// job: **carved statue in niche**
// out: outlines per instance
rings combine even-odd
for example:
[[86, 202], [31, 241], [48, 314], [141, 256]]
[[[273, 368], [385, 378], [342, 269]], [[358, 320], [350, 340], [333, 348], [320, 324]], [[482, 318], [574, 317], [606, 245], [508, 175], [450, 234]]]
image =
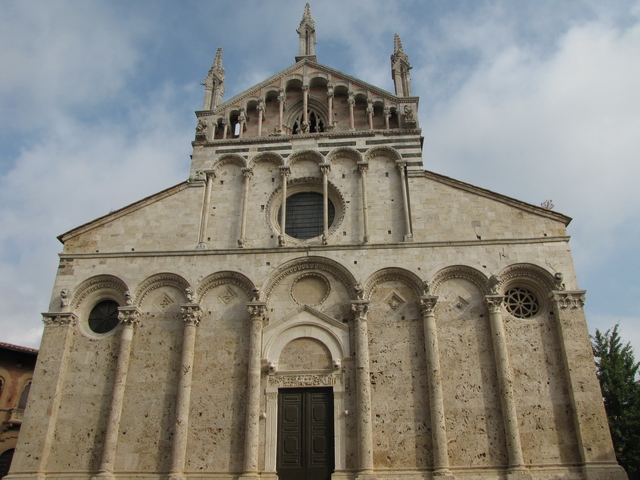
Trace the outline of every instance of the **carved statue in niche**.
[[405, 126], [408, 128], [415, 128], [417, 125], [417, 121], [414, 114], [413, 107], [409, 105], [405, 105], [404, 108], [404, 114]]
[[206, 120], [202, 119], [199, 119], [196, 128], [196, 140], [206, 140], [206, 131], [208, 126]]

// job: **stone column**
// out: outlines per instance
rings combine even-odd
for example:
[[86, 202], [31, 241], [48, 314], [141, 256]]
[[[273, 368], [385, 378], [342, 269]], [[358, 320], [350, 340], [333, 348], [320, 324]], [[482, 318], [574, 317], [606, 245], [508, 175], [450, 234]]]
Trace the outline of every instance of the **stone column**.
[[308, 108], [309, 89], [309, 85], [302, 85], [303, 99], [303, 122], [306, 127], [302, 128], [303, 132], [308, 132], [309, 123]]
[[409, 242], [413, 241], [413, 237], [411, 225], [409, 204], [406, 183], [406, 177], [405, 173], [406, 161], [397, 161], [397, 167], [400, 173], [401, 188], [402, 190], [403, 208], [406, 228], [406, 232], [404, 236], [404, 241]]
[[366, 185], [366, 174], [369, 165], [368, 162], [358, 162], [357, 165], [360, 173], [361, 187], [362, 196], [363, 214], [363, 226], [364, 232], [363, 239], [363, 243], [369, 243], [370, 237], [368, 231], [368, 205]]
[[210, 204], [213, 181], [215, 178], [215, 172], [211, 170], [209, 171], [205, 171], [206, 177], [206, 184], [201, 215], [200, 230], [197, 249], [206, 249], [207, 247], [205, 240], [208, 224]]
[[93, 479], [115, 479], [114, 468], [119, 430], [127, 379], [134, 328], [139, 322], [140, 311], [136, 307], [130, 306], [118, 307], [119, 312], [118, 317], [122, 325], [116, 369], [110, 408], [108, 415], [107, 423], [99, 472]]
[[[73, 345], [73, 340], [77, 318], [72, 312], [59, 312], [57, 313], [43, 313], [43, 321], [45, 325], [45, 330], [39, 352], [39, 365], [46, 365], [47, 372], [46, 376], [50, 378], [51, 390], [42, 396], [51, 399], [50, 404], [42, 414], [46, 419], [46, 430], [33, 438], [41, 443], [40, 448], [36, 447], [34, 451], [40, 451], [37, 468], [37, 478], [42, 479], [46, 478], [47, 465], [54, 442], [55, 433], [65, 382], [69, 359], [69, 353]], [[31, 395], [35, 397], [34, 392], [38, 394], [40, 385], [37, 377]], [[61, 351], [62, 355], [57, 354]]]
[[227, 138], [228, 128], [228, 121], [226, 117], [226, 113], [225, 112], [225, 117], [222, 118], [222, 127], [223, 133], [222, 138], [225, 139]]
[[329, 83], [328, 86], [327, 96], [328, 100], [328, 117], [327, 121], [328, 121], [327, 129], [331, 131], [334, 127], [333, 108], [334, 92], [333, 88], [333, 84]]
[[355, 131], [355, 123], [354, 112], [355, 102], [354, 93], [350, 91], [348, 95], [348, 101], [350, 117], [350, 129], [351, 131]]
[[265, 109], [265, 103], [263, 99], [260, 99], [258, 105], [256, 109], [258, 112], [258, 136], [262, 136], [262, 126]]
[[328, 239], [328, 232], [329, 228], [328, 221], [328, 173], [330, 170], [330, 163], [322, 163], [319, 164], [323, 178], [323, 228], [322, 243], [326, 246]]
[[242, 138], [243, 136], [244, 127], [246, 122], [246, 116], [245, 109], [241, 107], [240, 112], [238, 119], [239, 127], [239, 138]]
[[567, 384], [572, 406], [573, 420], [581, 460], [583, 464], [585, 478], [603, 480], [626, 480], [626, 474], [617, 463], [611, 441], [599, 383], [597, 378], [592, 353], [592, 348], [583, 308], [585, 301], [585, 291], [572, 291], [556, 290], [551, 294]]
[[373, 102], [372, 98], [367, 100], [368, 105], [366, 109], [367, 117], [368, 115], [369, 126], [370, 130], [374, 130], [373, 121], [373, 115], [374, 113]]
[[385, 120], [385, 129], [388, 130], [390, 129], [390, 122], [391, 112], [390, 107], [384, 107], [383, 112]]
[[357, 480], [368, 480], [377, 478], [374, 472], [373, 453], [373, 438], [371, 412], [371, 397], [369, 356], [367, 316], [369, 302], [365, 300], [353, 300], [352, 309], [355, 314], [355, 337], [356, 359], [356, 386], [358, 434], [358, 457]]
[[449, 464], [446, 431], [445, 413], [439, 350], [436, 321], [434, 311], [438, 296], [426, 296], [420, 298], [423, 322], [427, 368], [429, 399], [433, 449], [433, 467], [435, 476], [453, 478], [449, 469]]
[[485, 304], [489, 312], [494, 354], [497, 372], [497, 378], [500, 396], [508, 457], [508, 478], [529, 478], [525, 470], [520, 437], [518, 421], [513, 390], [513, 382], [502, 315], [502, 305], [505, 297], [501, 295], [486, 295]]
[[184, 471], [188, 436], [190, 401], [196, 334], [196, 328], [202, 318], [202, 312], [198, 304], [189, 303], [181, 306], [182, 318], [184, 323], [183, 342], [176, 403], [174, 434], [172, 441], [171, 462], [169, 480], [184, 480]]
[[281, 209], [280, 230], [281, 228], [280, 234], [278, 238], [279, 246], [284, 246], [285, 244], [286, 213], [287, 187], [287, 178], [290, 174], [290, 167], [286, 166], [280, 166], [279, 168], [282, 180], [282, 204]]
[[277, 97], [279, 105], [279, 120], [278, 127], [276, 133], [281, 134], [283, 133], [283, 121], [284, 107], [286, 98], [286, 94], [284, 88], [280, 88], [278, 97]]
[[210, 110], [211, 108], [213, 96], [213, 86], [211, 83], [207, 82], [205, 84], [205, 92], [204, 99], [203, 110]]
[[267, 310], [266, 303], [260, 302], [249, 302], [247, 306], [251, 324], [250, 328], [248, 370], [245, 439], [244, 462], [244, 471], [240, 479], [257, 478], [258, 474], [259, 425], [260, 415], [261, 354], [262, 346], [262, 330], [266, 317]]
[[248, 168], [242, 168], [241, 170], [243, 174], [243, 190], [242, 207], [241, 220], [240, 237], [238, 240], [238, 244], [242, 249], [245, 245], [247, 208], [248, 202], [248, 194], [249, 190], [250, 180], [252, 176], [252, 169], [247, 167]]

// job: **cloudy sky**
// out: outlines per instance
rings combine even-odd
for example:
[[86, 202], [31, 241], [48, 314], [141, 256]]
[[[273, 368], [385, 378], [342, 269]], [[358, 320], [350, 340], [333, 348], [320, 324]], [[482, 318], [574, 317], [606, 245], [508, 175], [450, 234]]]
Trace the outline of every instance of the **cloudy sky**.
[[[424, 168], [535, 204], [551, 199], [556, 210], [574, 218], [568, 230], [581, 288], [587, 290], [587, 312], [590, 330], [607, 329], [619, 322], [621, 335], [640, 351], [640, 1], [625, 0], [318, 0], [310, 5], [317, 29], [319, 62], [393, 91], [389, 67], [394, 33], [399, 33], [411, 61], [413, 93], [421, 97], [420, 120], [424, 133]], [[227, 85], [226, 99], [294, 63], [298, 47], [296, 31], [305, 2], [296, 0], [185, 1], [163, 0], [46, 1], [0, 2], [0, 269], [0, 341], [38, 347], [42, 330], [41, 312], [47, 311], [61, 246], [55, 237], [71, 228], [187, 179], [196, 110], [202, 106], [203, 82], [218, 46], [223, 46]]]

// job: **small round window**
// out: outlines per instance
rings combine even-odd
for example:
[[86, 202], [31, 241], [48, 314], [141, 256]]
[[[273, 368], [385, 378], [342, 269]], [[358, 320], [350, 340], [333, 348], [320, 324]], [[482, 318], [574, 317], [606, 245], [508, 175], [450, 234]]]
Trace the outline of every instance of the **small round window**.
[[[323, 234], [324, 225], [323, 194], [315, 192], [301, 192], [288, 197], [286, 201], [286, 213], [285, 232], [288, 236], [299, 239], [308, 239], [317, 237]], [[329, 198], [328, 201], [328, 225], [331, 226], [334, 220], [335, 214], [335, 207]], [[279, 223], [282, 224], [282, 213], [280, 209], [278, 216]]]
[[102, 334], [112, 331], [119, 324], [118, 315], [118, 303], [111, 300], [106, 300], [97, 304], [92, 310], [89, 316], [88, 325], [92, 332]]
[[515, 287], [508, 290], [505, 295], [505, 307], [510, 314], [517, 318], [525, 319], [534, 317], [540, 311], [540, 305], [537, 296], [531, 291], [525, 288], [519, 287]]

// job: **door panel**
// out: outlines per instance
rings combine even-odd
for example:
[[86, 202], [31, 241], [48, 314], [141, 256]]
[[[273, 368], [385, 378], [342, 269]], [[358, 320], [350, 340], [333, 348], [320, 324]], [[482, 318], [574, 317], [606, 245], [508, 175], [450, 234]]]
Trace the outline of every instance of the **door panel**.
[[331, 388], [311, 388], [307, 389], [280, 389], [279, 397], [277, 473], [280, 480], [329, 480], [334, 469], [333, 416], [333, 393]]

